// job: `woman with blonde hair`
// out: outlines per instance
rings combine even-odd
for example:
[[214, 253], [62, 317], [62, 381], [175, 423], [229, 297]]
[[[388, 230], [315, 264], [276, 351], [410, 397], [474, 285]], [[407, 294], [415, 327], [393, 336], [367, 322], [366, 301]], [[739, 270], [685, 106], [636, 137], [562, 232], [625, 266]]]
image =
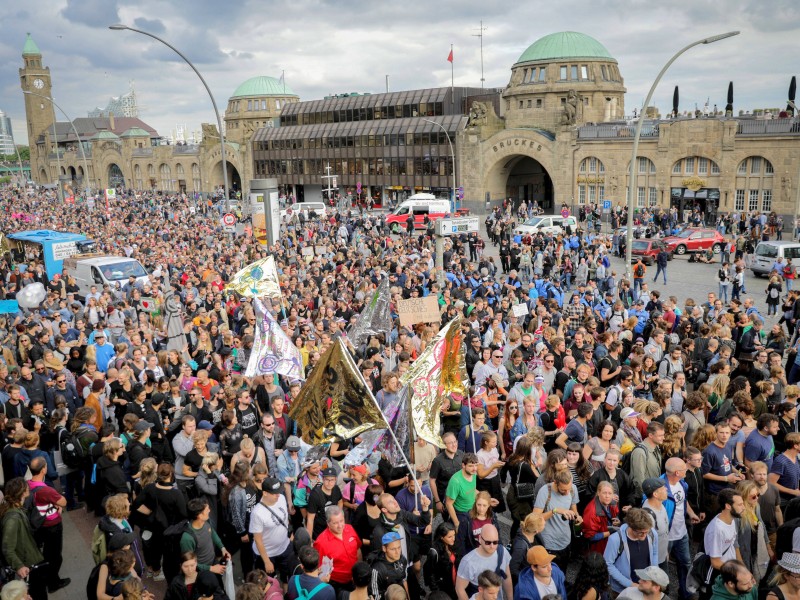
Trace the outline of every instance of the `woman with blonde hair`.
[[768, 532], [762, 518], [759, 503], [760, 492], [758, 484], [752, 480], [742, 480], [736, 486], [736, 494], [741, 496], [744, 502], [744, 510], [741, 516], [737, 521], [737, 528], [738, 544], [743, 562], [753, 576], [757, 584], [761, 582], [774, 555], [769, 543]]
[[706, 418], [707, 422], [712, 422], [723, 402], [727, 396], [727, 392], [730, 382], [730, 378], [726, 375], [720, 374], [716, 376], [711, 384], [711, 390], [708, 399], [708, 404], [706, 412]]
[[669, 415], [664, 422], [664, 441], [661, 446], [662, 460], [662, 466], [665, 465], [667, 460], [672, 457], [682, 457], [685, 449], [683, 423], [681, 416], [677, 415]]
[[511, 573], [513, 585], [516, 586], [520, 573], [528, 566], [527, 557], [528, 550], [535, 545], [543, 545], [541, 541], [537, 539], [538, 534], [544, 529], [545, 522], [542, 514], [536, 513], [530, 513], [521, 523], [517, 534], [512, 542], [511, 549], [511, 558], [509, 566]]
[[219, 509], [220, 492], [221, 486], [227, 485], [227, 479], [222, 472], [224, 464], [223, 458], [215, 452], [209, 452], [203, 459], [201, 465], [200, 470], [195, 479], [195, 486], [200, 497], [205, 497], [211, 509], [209, 519], [212, 528], [217, 529]]

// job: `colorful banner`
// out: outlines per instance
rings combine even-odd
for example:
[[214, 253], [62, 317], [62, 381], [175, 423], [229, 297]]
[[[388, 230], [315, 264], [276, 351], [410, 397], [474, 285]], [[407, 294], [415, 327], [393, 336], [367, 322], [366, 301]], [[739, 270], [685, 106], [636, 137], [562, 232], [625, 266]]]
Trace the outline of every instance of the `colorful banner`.
[[264, 306], [260, 299], [255, 298], [253, 302], [257, 321], [254, 343], [245, 373], [245, 377], [254, 377], [258, 375], [270, 375], [277, 373], [295, 380], [305, 380], [301, 353], [298, 348], [283, 331], [278, 323]]
[[348, 439], [374, 429], [385, 429], [389, 426], [380, 411], [375, 399], [340, 337], [335, 343], [331, 345], [311, 372], [308, 380], [291, 406], [290, 417], [298, 422], [304, 439], [308, 444], [317, 445], [341, 439]]
[[156, 299], [152, 297], [146, 297], [142, 296], [139, 301], [139, 308], [143, 311], [152, 314], [158, 314], [160, 311], [160, 305]]
[[0, 314], [15, 314], [19, 312], [19, 305], [17, 300], [0, 300]]
[[280, 300], [282, 296], [274, 256], [269, 256], [245, 267], [233, 276], [224, 291], [232, 291], [246, 297], [266, 296]]
[[383, 413], [395, 434], [399, 447], [387, 429], [379, 429], [367, 432], [361, 435], [362, 441], [348, 453], [343, 462], [347, 466], [362, 464], [377, 450], [385, 455], [390, 462], [394, 465], [404, 464], [409, 453], [411, 441], [410, 440], [408, 402], [409, 386], [403, 386], [392, 403], [386, 405], [383, 409]]
[[411, 402], [411, 416], [417, 436], [439, 447], [444, 446], [439, 433], [440, 427], [441, 407], [452, 393], [467, 398], [469, 394], [469, 380], [467, 375], [463, 345], [463, 336], [460, 331], [461, 317], [456, 317], [445, 326], [412, 365], [410, 369], [400, 377], [402, 385], [409, 385], [412, 391]]
[[348, 335], [348, 337], [356, 349], [366, 342], [369, 336], [378, 335], [385, 336], [391, 328], [390, 295], [388, 278], [384, 278], [379, 285]]

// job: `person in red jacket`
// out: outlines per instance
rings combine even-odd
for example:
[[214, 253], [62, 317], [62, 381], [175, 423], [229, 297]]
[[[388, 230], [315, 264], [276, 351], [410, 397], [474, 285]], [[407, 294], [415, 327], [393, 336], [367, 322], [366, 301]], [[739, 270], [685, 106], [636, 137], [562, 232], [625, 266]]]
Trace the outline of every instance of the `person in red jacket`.
[[609, 537], [618, 530], [620, 523], [618, 518], [619, 507], [614, 501], [614, 489], [610, 482], [604, 481], [598, 484], [596, 496], [584, 509], [583, 520], [583, 535], [589, 543], [589, 550], [603, 554]]

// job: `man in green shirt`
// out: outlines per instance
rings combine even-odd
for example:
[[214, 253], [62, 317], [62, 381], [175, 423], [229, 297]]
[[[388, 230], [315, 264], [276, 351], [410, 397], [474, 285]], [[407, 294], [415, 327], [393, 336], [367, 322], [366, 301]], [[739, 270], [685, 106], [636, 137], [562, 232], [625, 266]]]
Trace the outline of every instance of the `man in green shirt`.
[[465, 514], [473, 507], [475, 501], [478, 463], [478, 456], [474, 453], [464, 453], [461, 471], [452, 476], [447, 486], [446, 493], [446, 509], [454, 525], [458, 529], [459, 521], [458, 513]]
[[[190, 551], [197, 555], [197, 568], [201, 571], [210, 571], [218, 575], [224, 575], [227, 563], [230, 561], [231, 555], [225, 548], [220, 538], [208, 522], [210, 514], [210, 506], [205, 498], [191, 499], [187, 505], [187, 510], [190, 521], [187, 525], [187, 529], [183, 534], [180, 541], [180, 548], [181, 554]], [[217, 560], [218, 555], [222, 560]]]

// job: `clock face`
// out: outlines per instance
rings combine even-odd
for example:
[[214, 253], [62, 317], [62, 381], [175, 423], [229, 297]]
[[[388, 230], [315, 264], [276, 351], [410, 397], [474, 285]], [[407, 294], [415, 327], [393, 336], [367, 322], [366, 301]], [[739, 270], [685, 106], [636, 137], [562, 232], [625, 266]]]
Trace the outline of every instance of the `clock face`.
[[44, 87], [44, 83], [42, 79], [36, 78], [33, 82], [34, 87], [37, 89], [41, 89]]

